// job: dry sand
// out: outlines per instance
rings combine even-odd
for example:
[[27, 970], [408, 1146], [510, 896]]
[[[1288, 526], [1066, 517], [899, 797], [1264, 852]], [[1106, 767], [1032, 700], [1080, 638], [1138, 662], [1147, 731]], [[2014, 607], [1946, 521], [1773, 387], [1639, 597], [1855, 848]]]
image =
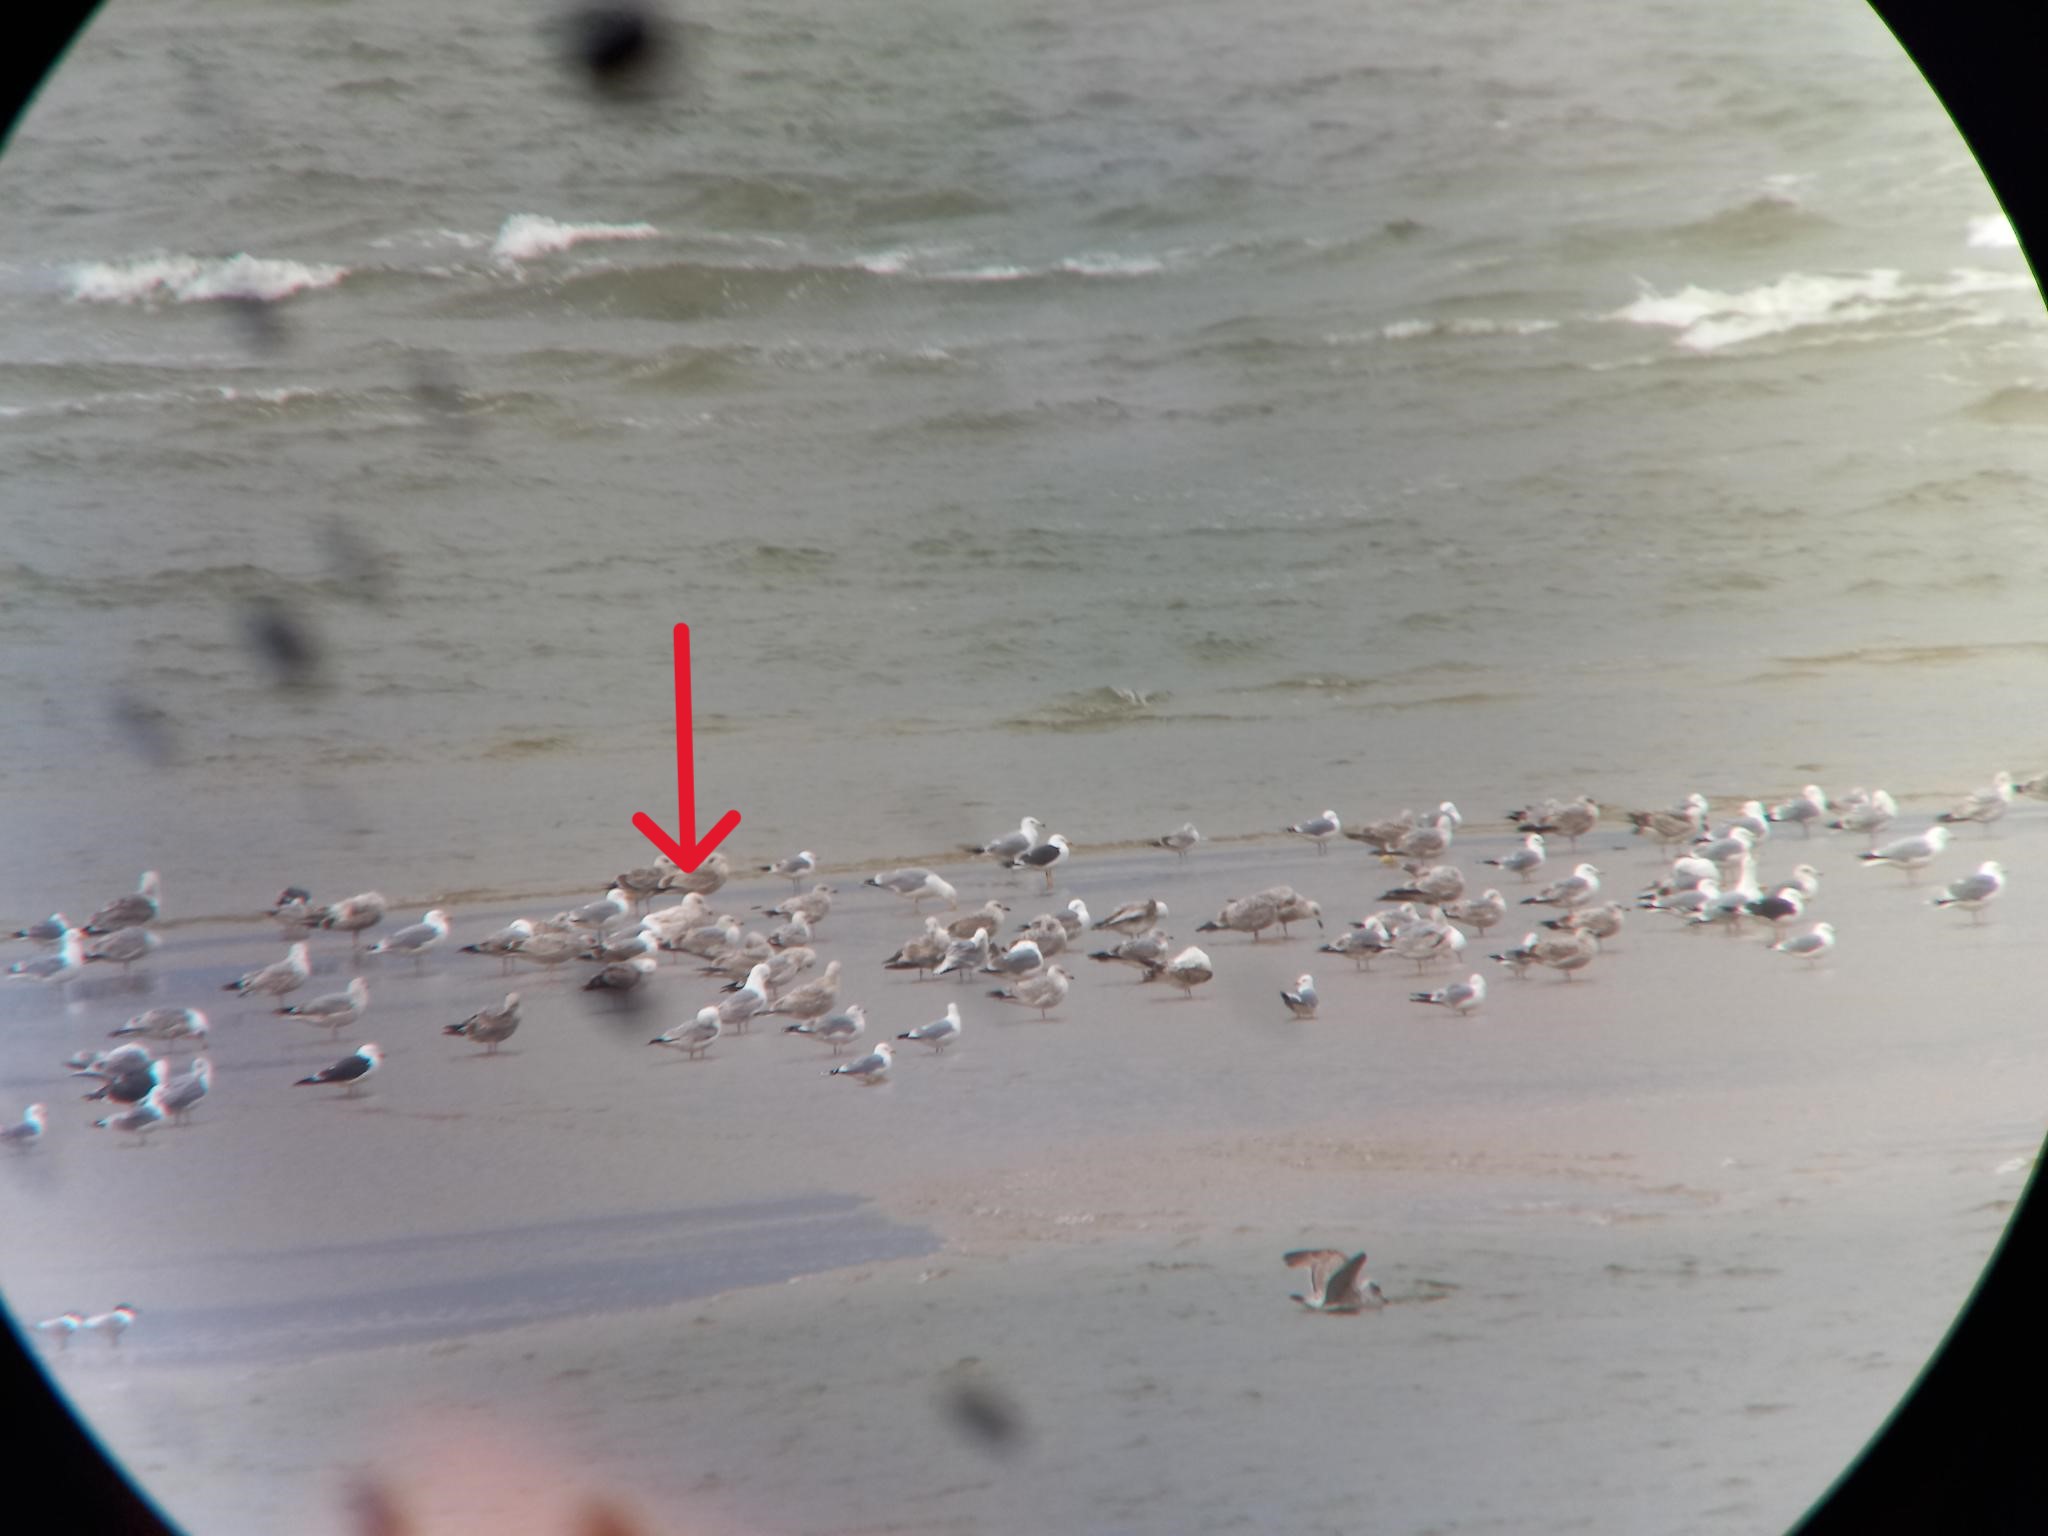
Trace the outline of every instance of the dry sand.
[[[496, 1059], [437, 1031], [505, 990], [494, 962], [444, 951], [424, 964], [363, 962], [387, 1066], [358, 1101], [289, 1083], [346, 1050], [217, 990], [283, 947], [251, 924], [171, 929], [147, 996], [99, 980], [69, 1011], [40, 989], [6, 988], [0, 1106], [44, 1098], [57, 1112], [45, 1145], [0, 1167], [7, 1300], [23, 1318], [133, 1301], [145, 1315], [119, 1352], [94, 1337], [49, 1357], [55, 1377], [174, 1519], [196, 1533], [339, 1533], [349, 1477], [378, 1466], [445, 1530], [554, 1531], [581, 1490], [607, 1487], [671, 1532], [1759, 1531], [1792, 1522], [1878, 1427], [1962, 1304], [2033, 1164], [2048, 1046], [2030, 1003], [2048, 821], [2024, 808], [1996, 832], [1969, 829], [1919, 883], [1853, 865], [1861, 840], [1781, 838], [1765, 848], [1767, 874], [1811, 858], [1842, 944], [1821, 968], [1642, 913], [1580, 982], [1492, 973], [1489, 1006], [1465, 1021], [1406, 1002], [1416, 968], [1316, 955], [1313, 926], [1288, 940], [1204, 935], [1219, 978], [1189, 1002], [1069, 952], [1077, 985], [1051, 1020], [877, 963], [918, 926], [904, 905], [846, 876], [818, 940], [880, 1038], [963, 1003], [966, 1037], [940, 1059], [907, 1044], [886, 1087], [827, 1080], [831, 1051], [763, 1024], [689, 1063], [644, 1042], [716, 994], [694, 968], [665, 964], [646, 1008], [588, 1006], [571, 973], [519, 975], [527, 1022]], [[1335, 934], [1396, 876], [1357, 847], [1206, 846], [1193, 857], [1077, 854], [1050, 900], [1039, 877], [948, 866], [967, 907], [994, 893], [1022, 920], [1081, 894], [1099, 914], [1128, 896], [1163, 895], [1183, 942], [1223, 899], [1284, 880], [1321, 901]], [[152, 1001], [210, 1009], [218, 1085], [194, 1122], [133, 1150], [98, 1131], [56, 1062]], [[1393, 1306], [1359, 1318], [1301, 1313], [1282, 1250], [1363, 1246]], [[1933, 888], [1990, 855], [2006, 861], [2014, 889], [1980, 924], [1926, 905]], [[1662, 861], [1604, 827], [1586, 846], [1616, 892], [1634, 892]], [[1275, 994], [1305, 969], [1321, 983], [1321, 1018], [1290, 1019]], [[318, 990], [350, 975], [345, 940], [320, 938]], [[738, 911], [776, 898], [780, 882], [729, 886], [713, 905]], [[1471, 873], [1507, 839], [1469, 835], [1453, 854]], [[458, 944], [507, 914], [457, 910]], [[1519, 911], [1469, 958], [1520, 935]]]

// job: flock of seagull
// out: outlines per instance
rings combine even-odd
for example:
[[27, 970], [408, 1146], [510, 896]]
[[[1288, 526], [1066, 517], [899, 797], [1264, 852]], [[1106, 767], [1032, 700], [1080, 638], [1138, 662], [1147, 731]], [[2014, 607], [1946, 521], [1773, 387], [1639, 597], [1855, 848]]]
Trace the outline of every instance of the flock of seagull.
[[[1832, 802], [1816, 784], [1772, 808], [1754, 799], [1717, 821], [1703, 795], [1626, 816], [1634, 832], [1675, 856], [1658, 879], [1626, 900], [1615, 899], [1590, 861], [1552, 871], [1556, 839], [1572, 849], [1602, 821], [1592, 797], [1543, 801], [1509, 813], [1520, 844], [1484, 862], [1530, 891], [1515, 904], [1549, 912], [1517, 942], [1487, 956], [1518, 979], [1545, 968], [1571, 981], [1593, 964], [1635, 910], [1736, 934], [1747, 922], [1768, 925], [1772, 950], [1817, 965], [1834, 949], [1836, 932], [1826, 921], [1804, 922], [1820, 878], [1806, 862], [1768, 884], [1760, 878], [1764, 844], [1796, 825], [1803, 841], [1821, 826], [1869, 837], [1859, 860], [1916, 875], [1946, 851], [1954, 826], [2000, 820], [2021, 792], [2048, 799], [2048, 776], [2021, 784], [2005, 772], [1921, 829], [1878, 844], [1899, 814], [1886, 792], [1856, 789]], [[724, 978], [719, 996], [648, 1042], [702, 1060], [720, 1039], [765, 1019], [829, 1046], [835, 1059], [860, 1046], [869, 1026], [863, 1005], [841, 999], [844, 962], [834, 958], [815, 977], [817, 932], [833, 910], [836, 888], [814, 881], [819, 860], [807, 849], [758, 870], [790, 881], [790, 896], [755, 911], [774, 922], [755, 929], [710, 902], [734, 875], [729, 857], [716, 851], [688, 872], [665, 858], [616, 874], [601, 897], [543, 918], [523, 918], [457, 947], [511, 969], [585, 966], [582, 990], [624, 997], [645, 989], [666, 960], [696, 959], [705, 975]], [[1188, 1001], [1217, 974], [1208, 952], [1167, 934], [1168, 903], [1150, 895], [1098, 916], [1078, 897], [1002, 936], [1011, 908], [996, 898], [963, 913], [957, 886], [927, 867], [878, 871], [863, 884], [907, 902], [924, 926], [881, 962], [884, 969], [925, 978], [993, 976], [989, 997], [1049, 1018], [1076, 980], [1058, 959], [1073, 954], [1137, 970], [1139, 983], [1164, 982]], [[1338, 837], [1362, 843], [1401, 874], [1376, 910], [1318, 948], [1364, 971], [1382, 956], [1415, 963], [1418, 977], [1506, 920], [1512, 904], [1497, 887], [1471, 893], [1465, 871], [1447, 859], [1464, 820], [1447, 800], [1433, 810], [1349, 826], [1330, 808], [1283, 829], [1326, 853]], [[318, 904], [304, 888], [285, 888], [268, 909], [287, 942], [285, 956], [226, 981], [222, 989], [337, 1037], [368, 1015], [372, 995], [361, 974], [337, 992], [289, 1002], [311, 980], [314, 935], [345, 932], [354, 952], [423, 964], [454, 937], [448, 912], [436, 906], [365, 947], [365, 935], [389, 916], [389, 903], [376, 891]], [[144, 1142], [154, 1129], [186, 1119], [211, 1091], [210, 1020], [197, 1006], [154, 1006], [112, 1030], [112, 1049], [80, 1052], [66, 1063], [112, 1111], [94, 1123]], [[155, 870], [77, 927], [58, 912], [13, 934], [44, 952], [9, 967], [8, 978], [62, 990], [93, 965], [133, 966], [156, 950], [163, 883]], [[1325, 925], [1321, 905], [1283, 884], [1226, 902], [1198, 933], [1287, 936], [1295, 923]], [[1355, 1313], [1385, 1304], [1358, 1255], [1309, 1249], [1283, 1257], [1311, 1270], [1311, 1291], [1293, 1298], [1315, 1311]], [[963, 1038], [961, 1005], [950, 1001], [940, 1015], [831, 1066], [826, 1074], [873, 1086], [889, 1080], [901, 1041], [940, 1055]], [[1053, 874], [1075, 856], [1067, 837], [1026, 816], [1015, 831], [961, 851], [1009, 870]], [[520, 993], [513, 991], [442, 1030], [494, 1054], [520, 1027]], [[1977, 918], [2006, 888], [2003, 867], [1989, 859], [1932, 898]], [[291, 1086], [336, 1087], [353, 1096], [385, 1063], [380, 1046], [367, 1043]], [[1487, 978], [1478, 971], [1408, 997], [1464, 1017], [1487, 1004]], [[62, 1342], [81, 1330], [120, 1338], [137, 1314], [125, 1305], [92, 1317], [70, 1312], [36, 1325]], [[47, 1135], [49, 1106], [37, 1103], [0, 1130], [0, 1144], [26, 1151]], [[1290, 1017], [1314, 1019], [1321, 1000], [1311, 972], [1278, 989]], [[1205, 839], [1188, 823], [1148, 843], [1184, 858]], [[152, 1046], [200, 1051], [180, 1071]]]

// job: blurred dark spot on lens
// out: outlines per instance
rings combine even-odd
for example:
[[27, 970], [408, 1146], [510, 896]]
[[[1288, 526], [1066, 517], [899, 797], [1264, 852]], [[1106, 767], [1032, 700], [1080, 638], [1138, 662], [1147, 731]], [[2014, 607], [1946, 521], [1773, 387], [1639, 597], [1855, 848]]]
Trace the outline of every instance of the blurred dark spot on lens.
[[175, 726], [171, 716], [162, 707], [132, 691], [120, 690], [112, 697], [110, 708], [112, 718], [130, 748], [146, 761], [156, 766], [167, 766], [176, 759], [178, 752]]
[[317, 684], [321, 667], [321, 648], [306, 621], [288, 610], [278, 598], [266, 597], [252, 600], [243, 612], [243, 632], [249, 645], [280, 687], [301, 688]]
[[456, 434], [465, 434], [473, 428], [468, 396], [455, 362], [445, 355], [416, 356], [412, 361], [412, 392], [424, 416], [430, 423]]
[[349, 1503], [357, 1536], [412, 1536], [412, 1523], [405, 1518], [392, 1494], [383, 1485], [364, 1479], [350, 1489]]
[[372, 603], [382, 602], [388, 595], [392, 565], [386, 555], [361, 534], [345, 516], [334, 513], [320, 524], [320, 541], [330, 575], [346, 596]]
[[1010, 1455], [1022, 1449], [1028, 1437], [1022, 1413], [1014, 1401], [988, 1381], [973, 1363], [963, 1362], [945, 1375], [940, 1387], [939, 1404], [942, 1417], [972, 1443], [991, 1454]]
[[237, 332], [251, 350], [266, 354], [278, 352], [289, 343], [288, 329], [282, 313], [274, 303], [253, 295], [228, 295], [221, 301]]
[[561, 20], [560, 34], [569, 67], [599, 91], [615, 98], [646, 93], [657, 87], [678, 47], [672, 30], [653, 6], [632, 4], [594, 4], [575, 7]]
[[575, 1531], [575, 1536], [644, 1536], [644, 1527], [629, 1521], [621, 1511], [607, 1503], [599, 1502], [586, 1508], [582, 1513]]

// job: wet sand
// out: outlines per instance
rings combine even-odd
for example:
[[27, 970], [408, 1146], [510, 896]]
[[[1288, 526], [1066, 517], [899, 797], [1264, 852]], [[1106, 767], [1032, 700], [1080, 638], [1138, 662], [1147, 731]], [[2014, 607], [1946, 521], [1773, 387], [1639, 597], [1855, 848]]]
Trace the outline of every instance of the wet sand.
[[[616, 1487], [666, 1529], [792, 1532], [1081, 1530], [1752, 1531], [1790, 1523], [1877, 1428], [1964, 1300], [2033, 1164], [2048, 1048], [2031, 1016], [2029, 939], [2048, 910], [2030, 875], [2048, 820], [2024, 807], [1996, 831], [1969, 829], [1919, 882], [1853, 865], [1860, 839], [1783, 837], [1765, 847], [1767, 877], [1811, 858], [1841, 947], [1820, 969], [1642, 913], [1579, 982], [1491, 973], [1489, 1006], [1466, 1021], [1408, 1003], [1415, 966], [1316, 955], [1313, 926], [1288, 940], [1203, 935], [1219, 976], [1191, 1002], [1069, 952], [1077, 985], [1050, 1021], [987, 998], [992, 981], [915, 983], [878, 962], [919, 926], [905, 905], [846, 876], [818, 941], [880, 1038], [963, 1003], [966, 1037], [939, 1059], [907, 1044], [886, 1087], [826, 1080], [832, 1052], [763, 1024], [689, 1063], [644, 1042], [715, 995], [715, 982], [668, 963], [644, 1008], [592, 1005], [568, 976], [519, 975], [527, 1021], [495, 1059], [437, 1030], [504, 992], [495, 962], [455, 953], [364, 968], [387, 1065], [359, 1099], [288, 1084], [349, 1048], [220, 993], [220, 982], [283, 951], [267, 930], [226, 925], [171, 929], [147, 998], [104, 983], [69, 1012], [35, 989], [5, 988], [0, 1104], [41, 1097], [56, 1110], [46, 1145], [0, 1169], [8, 1303], [27, 1318], [131, 1300], [145, 1315], [118, 1354], [91, 1338], [50, 1357], [57, 1378], [174, 1517], [196, 1532], [341, 1531], [341, 1497], [355, 1468], [385, 1467], [447, 1528], [552, 1531], [575, 1488]], [[1163, 895], [1181, 941], [1225, 898], [1285, 880], [1321, 902], [1334, 935], [1397, 875], [1349, 843], [1325, 856], [1281, 842], [1156, 855], [1076, 856], [1049, 899], [1039, 878], [949, 866], [965, 908], [995, 894], [1019, 922], [1081, 894], [1098, 914], [1129, 896]], [[193, 1124], [129, 1149], [98, 1130], [55, 1063], [150, 1002], [193, 1002], [214, 1014], [217, 1085]], [[1283, 1249], [1364, 1246], [1393, 1306], [1356, 1319], [1300, 1313]], [[1979, 923], [1926, 906], [1933, 889], [1988, 856], [2006, 861], [2014, 887]], [[1654, 850], [1603, 827], [1584, 850], [1627, 893], [1662, 866]], [[1019, 1433], [991, 1442], [948, 1408], [963, 1381], [1013, 1408]], [[1307, 969], [1322, 987], [1321, 1018], [1290, 1019], [1275, 993]], [[319, 939], [320, 991], [350, 975], [345, 940]], [[729, 885], [713, 905], [744, 912], [787, 886]], [[488, 932], [510, 913], [457, 910], [455, 944]], [[1454, 850], [1470, 874], [1507, 840], [1480, 834]], [[1520, 936], [1521, 908], [1467, 959]]]

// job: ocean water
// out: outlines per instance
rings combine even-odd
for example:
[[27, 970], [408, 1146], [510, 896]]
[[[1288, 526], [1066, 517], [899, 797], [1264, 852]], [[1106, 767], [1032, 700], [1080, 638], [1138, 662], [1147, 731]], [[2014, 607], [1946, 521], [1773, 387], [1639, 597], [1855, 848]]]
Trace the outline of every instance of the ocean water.
[[[172, 915], [249, 911], [286, 882], [423, 897], [589, 889], [646, 852], [629, 815], [673, 816], [668, 630], [693, 626], [701, 819], [740, 808], [739, 859], [814, 847], [830, 866], [933, 854], [1040, 814], [1084, 851], [1196, 820], [1212, 837], [1264, 832], [1327, 805], [1358, 816], [1454, 797], [1480, 820], [1543, 792], [1645, 802], [1873, 782], [1906, 799], [1956, 792], [2048, 752], [2024, 714], [2042, 672], [2048, 364], [2039, 298], [1989, 188], [1911, 64], [1863, 6], [1363, 4], [692, 4], [686, 74], [654, 101], [601, 101], [562, 67], [539, 10], [456, 2], [234, 9], [170, 0], [110, 7], [77, 46], [0, 161], [0, 507], [0, 794], [9, 830], [0, 909], [15, 918], [97, 901], [161, 867]], [[287, 684], [248, 636], [263, 613], [284, 613], [318, 644], [317, 664]]]

